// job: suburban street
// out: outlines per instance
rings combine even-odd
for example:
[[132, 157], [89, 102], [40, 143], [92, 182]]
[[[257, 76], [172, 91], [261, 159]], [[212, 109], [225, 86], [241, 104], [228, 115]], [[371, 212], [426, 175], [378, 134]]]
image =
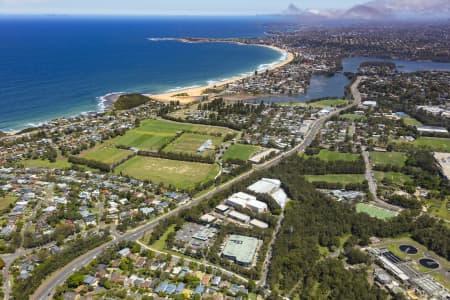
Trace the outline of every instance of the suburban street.
[[325, 122], [340, 113], [361, 103], [361, 96], [358, 90], [358, 86], [361, 81], [359, 76], [352, 85], [351, 90], [354, 101], [346, 106], [335, 110], [329, 114], [316, 120], [302, 142], [289, 151], [282, 153], [273, 159], [258, 165], [254, 165], [253, 169], [223, 184], [183, 205], [178, 207], [164, 215], [158, 217], [148, 223], [126, 233], [98, 247], [75, 259], [70, 263], [53, 274], [45, 280], [32, 296], [31, 299], [48, 299], [52, 297], [57, 286], [62, 285], [69, 276], [74, 272], [82, 268], [95, 258], [108, 247], [122, 240], [129, 241], [133, 241], [137, 240], [147, 232], [151, 230], [163, 220], [178, 214], [182, 210], [191, 208], [197, 205], [203, 201], [229, 188], [236, 183], [245, 179], [257, 171], [266, 170], [280, 163], [284, 158], [298, 153], [303, 151], [310, 145]]

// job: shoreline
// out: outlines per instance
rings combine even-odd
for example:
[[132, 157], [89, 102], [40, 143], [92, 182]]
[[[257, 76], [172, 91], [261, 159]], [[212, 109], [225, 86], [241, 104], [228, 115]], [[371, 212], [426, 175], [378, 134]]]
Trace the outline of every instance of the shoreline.
[[[214, 83], [202, 86], [188, 88], [184, 88], [160, 94], [145, 94], [145, 96], [157, 101], [165, 103], [173, 101], [178, 101], [182, 104], [189, 104], [201, 99], [201, 98], [207, 94], [203, 94], [205, 90], [210, 89], [220, 88], [224, 86], [250, 77], [254, 75], [253, 71], [248, 73], [249, 74], [235, 76], [231, 78], [222, 80]], [[176, 38], [165, 39], [152, 39], [155, 40], [168, 40], [177, 41], [185, 43], [230, 43], [240, 45], [266, 47], [283, 54], [283, 61], [276, 61], [271, 64], [267, 64], [267, 67], [256, 70], [259, 72], [272, 71], [282, 67], [292, 62], [296, 58], [295, 54], [287, 50], [272, 45], [258, 44], [253, 44], [230, 40], [198, 39]], [[189, 95], [178, 96], [180, 94], [187, 94]]]
[[[182, 104], [189, 104], [201, 99], [204, 95], [203, 93], [205, 89], [212, 88], [219, 88], [225, 85], [253, 76], [253, 71], [243, 75], [239, 75], [202, 86], [195, 86], [171, 90], [160, 94], [142, 94], [153, 100], [165, 103], [172, 101], [178, 101]], [[259, 73], [267, 70], [271, 71], [284, 66], [292, 62], [295, 58], [295, 54], [284, 49], [271, 45], [246, 43], [236, 40], [207, 39], [185, 38], [163, 38], [151, 39], [148, 40], [159, 41], [176, 41], [184, 43], [228, 43], [246, 46], [256, 46], [269, 48], [283, 54], [282, 61], [278, 60], [271, 63], [259, 65], [262, 66], [268, 66], [257, 70]], [[115, 102], [121, 95], [128, 94], [127, 92], [110, 92], [110, 93], [97, 97], [98, 100], [97, 109], [90, 112], [104, 112], [110, 110]], [[25, 126], [23, 129], [2, 131], [5, 135], [2, 137], [10, 137], [18, 135], [24, 130], [34, 128], [38, 128], [41, 126]], [[186, 93], [190, 96], [184, 96], [174, 97], [176, 94]], [[38, 124], [42, 125], [52, 120], [48, 120]], [[77, 116], [82, 113], [74, 115]]]

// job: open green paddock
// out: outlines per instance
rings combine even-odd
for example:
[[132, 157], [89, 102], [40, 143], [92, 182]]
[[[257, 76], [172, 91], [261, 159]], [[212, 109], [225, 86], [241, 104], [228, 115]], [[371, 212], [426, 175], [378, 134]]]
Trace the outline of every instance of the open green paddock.
[[128, 150], [119, 149], [112, 146], [107, 143], [103, 144], [100, 144], [92, 148], [81, 153], [79, 157], [91, 160], [98, 161], [110, 165], [114, 164], [118, 162], [122, 161], [134, 153]]
[[233, 144], [226, 150], [223, 156], [223, 159], [225, 162], [231, 160], [236, 160], [247, 161], [250, 157], [261, 149], [261, 147], [257, 146], [241, 144]]
[[305, 175], [305, 179], [310, 182], [314, 183], [315, 182], [339, 183], [346, 185], [347, 184], [354, 184], [363, 183], [365, 179], [363, 174], [328, 174], [326, 175]]
[[175, 122], [157, 119], [149, 119], [141, 122], [140, 126], [129, 131], [123, 136], [113, 139], [112, 143], [116, 145], [133, 148], [137, 148], [144, 151], [156, 152], [159, 151], [174, 139], [178, 133], [185, 132], [191, 132], [200, 134], [217, 136], [219, 135], [223, 137], [227, 134], [235, 132], [233, 130], [226, 128], [192, 124]]
[[450, 152], [450, 139], [446, 138], [425, 137], [420, 137], [414, 141], [413, 145], [417, 147], [421, 147], [429, 149], [432, 151], [446, 152]]
[[405, 116], [407, 117], [402, 117], [402, 119], [405, 124], [405, 125], [410, 126], [422, 126], [423, 124], [421, 122], [414, 118], [409, 116]]
[[19, 162], [26, 168], [37, 168], [58, 169], [66, 169], [71, 167], [72, 165], [68, 160], [67, 158], [62, 157], [58, 157], [55, 162], [50, 162], [49, 160], [37, 159], [32, 159], [26, 160]]
[[342, 99], [324, 99], [324, 100], [309, 102], [307, 104], [313, 107], [322, 108], [333, 106], [344, 106], [348, 104], [349, 102], [348, 100]]
[[371, 216], [379, 219], [384, 220], [395, 217], [398, 213], [396, 212], [381, 208], [370, 204], [360, 203], [356, 205], [356, 211], [359, 213], [365, 213]]
[[214, 179], [219, 171], [219, 166], [215, 164], [209, 164], [194, 162], [189, 162], [172, 160], [150, 157], [136, 156], [115, 168], [115, 173], [125, 175], [142, 180], [148, 180], [157, 184], [162, 183], [166, 186], [172, 185], [180, 189], [189, 189], [193, 188], [198, 184]]
[[398, 167], [403, 167], [405, 164], [407, 158], [407, 154], [406, 153], [398, 152], [370, 152], [370, 160], [373, 166], [381, 166], [392, 165]]
[[202, 125], [186, 123], [177, 122], [159, 119], [149, 119], [141, 122], [140, 126], [137, 128], [140, 130], [150, 132], [156, 132], [175, 133], [181, 131], [188, 131], [203, 134], [219, 135], [220, 134], [222, 135], [235, 132], [231, 129], [223, 127]]
[[348, 161], [346, 162], [358, 161], [361, 156], [358, 154], [349, 153], [345, 153], [323, 149], [318, 153], [312, 157], [315, 157], [325, 161]]
[[12, 195], [6, 195], [2, 197], [0, 197], [0, 211], [1, 211], [7, 208], [11, 205], [14, 204], [17, 199], [14, 195], [10, 194]]
[[402, 185], [407, 182], [411, 182], [413, 179], [408, 175], [402, 173], [396, 172], [382, 172], [376, 171], [374, 172], [377, 182], [381, 182], [385, 179], [389, 180], [390, 181], [394, 184]]
[[175, 138], [176, 133], [164, 132], [152, 132], [142, 131], [138, 129], [134, 129], [127, 132], [124, 136], [116, 137], [113, 141], [114, 144], [118, 146], [122, 146], [130, 148], [136, 148], [145, 151], [156, 152], [160, 150], [167, 144]]
[[213, 157], [214, 155], [215, 148], [220, 146], [224, 138], [208, 135], [199, 134], [191, 133], [184, 133], [171, 143], [166, 146], [163, 150], [164, 153], [178, 153], [192, 155], [196, 155], [198, 150], [203, 144], [209, 140], [211, 140], [213, 145], [212, 149], [208, 149], [204, 151], [201, 155], [203, 157]]

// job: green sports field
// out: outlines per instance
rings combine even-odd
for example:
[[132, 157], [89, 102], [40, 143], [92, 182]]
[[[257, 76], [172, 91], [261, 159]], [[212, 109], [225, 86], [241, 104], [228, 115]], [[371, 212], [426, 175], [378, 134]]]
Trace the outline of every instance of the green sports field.
[[360, 154], [347, 153], [343, 153], [335, 151], [331, 151], [324, 149], [322, 149], [319, 153], [319, 154], [313, 156], [325, 161], [356, 161], [360, 158]]
[[356, 205], [356, 211], [360, 213], [366, 213], [371, 216], [380, 219], [385, 220], [396, 216], [398, 212], [395, 212], [381, 208], [368, 204], [362, 203], [360, 203]]
[[414, 118], [407, 116], [402, 118], [405, 124], [409, 126], [422, 126], [423, 124], [421, 122]]
[[403, 167], [407, 158], [407, 157], [406, 153], [398, 152], [370, 152], [370, 160], [373, 166], [379, 166], [392, 165], [394, 166]]
[[383, 172], [375, 171], [375, 177], [378, 182], [381, 182], [384, 178], [388, 179], [393, 182], [392, 183], [400, 185], [403, 185], [404, 183], [412, 181], [411, 177], [405, 174], [397, 172]]
[[363, 174], [329, 174], [325, 175], [305, 175], [305, 179], [310, 182], [318, 182], [339, 183], [345, 184], [356, 183], [360, 183], [364, 182], [365, 179]]
[[223, 158], [224, 161], [232, 160], [236, 160], [247, 161], [254, 153], [258, 152], [261, 148], [257, 146], [248, 145], [240, 144], [232, 144], [225, 152]]
[[[168, 153], [179, 153], [192, 155], [196, 155], [198, 150], [206, 141], [211, 140], [213, 144], [213, 148], [220, 146], [222, 142], [222, 138], [214, 136], [198, 134], [190, 133], [184, 133], [174, 141], [166, 146], [163, 150], [163, 152]], [[214, 149], [208, 149], [203, 152], [202, 155], [204, 157], [214, 157]]]
[[149, 157], [136, 156], [115, 168], [115, 173], [118, 174], [127, 175], [142, 180], [148, 180], [157, 184], [162, 183], [167, 186], [172, 185], [181, 189], [188, 189], [193, 188], [198, 184], [213, 179], [219, 173], [219, 166], [215, 164], [209, 164], [193, 162], [187, 162]]
[[136, 148], [145, 151], [158, 152], [175, 138], [177, 134], [184, 131], [204, 134], [219, 135], [223, 136], [234, 131], [224, 128], [211, 126], [197, 125], [173, 122], [156, 119], [150, 119], [148, 120], [142, 121], [140, 126], [127, 132], [124, 136], [118, 137], [112, 141], [115, 145]]
[[348, 104], [349, 102], [348, 100], [340, 99], [327, 99], [323, 100], [311, 102], [310, 102], [307, 104], [313, 107], [323, 108], [331, 106], [343, 106]]
[[106, 164], [111, 165], [115, 163], [125, 159], [130, 156], [134, 152], [127, 150], [117, 149], [112, 146], [108, 145], [101, 144], [86, 151], [82, 152], [79, 156], [86, 159], [98, 161]]
[[58, 157], [56, 161], [53, 163], [48, 160], [37, 159], [20, 161], [20, 164], [23, 164], [25, 168], [38, 168], [59, 169], [66, 169], [71, 167], [71, 163], [68, 162], [67, 158], [59, 157]]
[[414, 145], [418, 147], [425, 147], [433, 151], [448, 152], [450, 152], [450, 139], [446, 138], [423, 137], [422, 137], [420, 137], [413, 142]]

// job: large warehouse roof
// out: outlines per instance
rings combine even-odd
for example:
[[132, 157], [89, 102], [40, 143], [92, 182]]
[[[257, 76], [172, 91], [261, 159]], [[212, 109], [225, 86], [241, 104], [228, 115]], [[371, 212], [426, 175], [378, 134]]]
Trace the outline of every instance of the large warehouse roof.
[[227, 241], [223, 251], [223, 255], [229, 258], [233, 259], [238, 263], [246, 265], [251, 265], [255, 256], [258, 244], [258, 239], [251, 237], [244, 236], [238, 235], [230, 235]]
[[281, 182], [279, 180], [275, 179], [264, 178], [249, 186], [248, 189], [254, 192], [262, 194], [270, 194], [280, 187], [281, 186]]

